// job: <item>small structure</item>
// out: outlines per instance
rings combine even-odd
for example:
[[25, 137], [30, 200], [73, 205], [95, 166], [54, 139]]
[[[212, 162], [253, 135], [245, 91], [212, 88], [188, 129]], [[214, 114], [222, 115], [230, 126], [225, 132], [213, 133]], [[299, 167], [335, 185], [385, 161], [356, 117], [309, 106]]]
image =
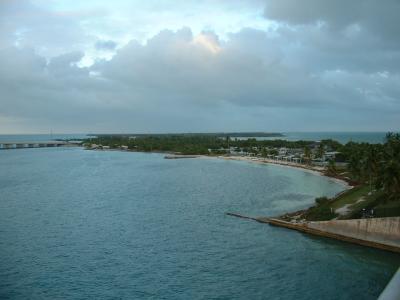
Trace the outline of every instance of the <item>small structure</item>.
[[336, 151], [332, 151], [330, 152], [326, 152], [324, 155], [324, 159], [327, 160], [335, 160], [336, 156], [341, 153]]
[[287, 148], [283, 147], [278, 150], [279, 155], [283, 157], [283, 156], [287, 154]]

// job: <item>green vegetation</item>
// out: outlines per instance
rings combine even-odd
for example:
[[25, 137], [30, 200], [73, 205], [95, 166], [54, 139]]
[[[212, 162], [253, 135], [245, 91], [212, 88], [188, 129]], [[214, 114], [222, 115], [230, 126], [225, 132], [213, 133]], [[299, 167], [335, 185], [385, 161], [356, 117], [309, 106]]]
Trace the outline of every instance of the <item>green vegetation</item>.
[[278, 148], [282, 147], [291, 148], [301, 148], [312, 145], [315, 142], [309, 141], [301, 141], [271, 140], [257, 140], [253, 138], [244, 139], [232, 138], [229, 136], [222, 137], [209, 134], [205, 135], [191, 134], [171, 134], [167, 135], [144, 135], [136, 136], [114, 135], [106, 135], [84, 140], [84, 144], [94, 144], [108, 146], [111, 148], [117, 148], [125, 144], [129, 149], [134, 150], [148, 152], [152, 151], [167, 152], [171, 152], [185, 154], [226, 154], [228, 149], [231, 147], [243, 150], [244, 152], [248, 152], [256, 154], [260, 153], [264, 150], [266, 154], [273, 154], [277, 153], [276, 149], [265, 149], [268, 148]]
[[348, 165], [348, 172], [352, 179], [369, 186], [370, 193], [374, 189], [383, 191], [383, 193], [387, 200], [400, 201], [400, 135], [389, 133], [384, 144], [370, 144], [364, 143], [360, 144], [352, 143], [346, 144], [347, 148], [345, 148], [343, 152], [347, 152], [349, 164]]
[[128, 149], [146, 152], [169, 152], [185, 154], [209, 154], [208, 148], [222, 149], [227, 145], [227, 141], [213, 136], [193, 136], [171, 135], [167, 135], [165, 136], [144, 136], [136, 137], [114, 136], [100, 136], [96, 138], [84, 141], [87, 143], [108, 146], [111, 148], [117, 148], [123, 145], [127, 145]]
[[[311, 221], [317, 221], [330, 220], [334, 218], [343, 219], [349, 219], [367, 217], [383, 217], [400, 216], [400, 201], [388, 201], [386, 196], [383, 190], [370, 192], [368, 186], [358, 186], [344, 193], [337, 198], [329, 199], [325, 198], [325, 201], [321, 201], [321, 197], [316, 199], [316, 205], [310, 208], [303, 213], [302, 218]], [[338, 213], [337, 209], [342, 209], [342, 213]]]
[[[364, 217], [363, 215], [371, 214], [371, 212], [382, 200], [383, 195], [382, 191], [375, 191], [371, 193], [369, 191], [369, 187], [364, 185], [360, 185], [341, 194], [337, 197], [330, 199], [323, 197], [315, 199], [316, 205], [305, 211], [303, 217], [307, 220], [317, 221], [330, 220], [334, 218], [343, 219]], [[374, 216], [376, 216], [376, 212], [374, 210]]]
[[361, 186], [354, 187], [354, 188], [347, 191], [335, 198], [330, 204], [331, 207], [336, 210], [346, 205], [352, 205], [354, 204], [368, 194], [369, 190], [370, 189], [366, 186], [360, 185]]
[[[304, 217], [308, 220], [328, 220], [336, 217], [343, 218], [378, 217], [400, 216], [400, 135], [388, 133], [384, 144], [350, 143], [337, 147], [341, 150], [348, 162], [347, 170], [342, 175], [354, 182], [358, 183], [358, 186], [329, 201], [321, 201], [319, 197], [316, 200], [317, 205], [311, 208], [305, 212]], [[331, 161], [327, 168], [327, 174], [332, 176], [338, 172]]]
[[307, 144], [304, 148], [304, 160], [306, 164], [311, 164], [311, 151], [309, 146]]
[[400, 203], [395, 201], [389, 202], [381, 201], [381, 203], [380, 203], [374, 207], [374, 215], [377, 217], [387, 217], [400, 216]]
[[326, 170], [326, 174], [329, 176], [337, 176], [338, 174], [338, 169], [337, 169], [335, 161], [332, 159], [331, 158], [328, 162], [328, 164]]
[[326, 204], [321, 204], [323, 205], [319, 205], [309, 208], [303, 216], [303, 218], [309, 221], [323, 221], [330, 220], [336, 217], [337, 216], [331, 208]]

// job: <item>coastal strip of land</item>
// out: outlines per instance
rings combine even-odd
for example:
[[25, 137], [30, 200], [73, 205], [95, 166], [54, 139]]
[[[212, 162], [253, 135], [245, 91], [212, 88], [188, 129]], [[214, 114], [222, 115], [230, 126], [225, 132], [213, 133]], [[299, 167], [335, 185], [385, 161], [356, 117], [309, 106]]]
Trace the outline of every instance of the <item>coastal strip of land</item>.
[[[227, 213], [227, 215], [257, 221], [257, 222], [299, 231], [305, 233], [330, 238], [398, 253], [400, 253], [400, 217], [373, 218], [355, 219], [346, 219], [346, 213], [352, 205], [352, 204], [344, 204], [340, 201], [336, 201], [344, 205], [335, 209], [339, 214], [339, 218], [342, 216], [344, 220], [336, 219], [325, 221], [309, 221], [304, 218], [306, 210], [298, 211], [271, 218], [269, 217], [251, 217], [236, 213]], [[366, 187], [355, 187], [345, 180], [327, 175], [320, 167], [313, 167], [291, 162], [284, 162], [267, 159], [259, 159], [248, 157], [243, 157], [221, 156], [220, 158], [231, 160], [235, 160], [261, 164], [274, 164], [288, 167], [301, 169], [305, 171], [311, 172], [316, 175], [327, 176], [343, 184], [345, 188], [342, 192], [336, 195], [332, 200], [339, 199], [347, 194], [357, 194], [357, 192]], [[361, 197], [353, 204], [354, 205], [367, 200]], [[343, 216], [339, 213], [343, 211]]]

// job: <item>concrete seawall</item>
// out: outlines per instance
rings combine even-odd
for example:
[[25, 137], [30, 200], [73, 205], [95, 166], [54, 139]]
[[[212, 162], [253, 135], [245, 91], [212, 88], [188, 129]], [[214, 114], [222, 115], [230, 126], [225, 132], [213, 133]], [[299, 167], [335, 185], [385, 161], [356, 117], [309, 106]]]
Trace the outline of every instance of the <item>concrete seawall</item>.
[[324, 221], [300, 223], [294, 223], [283, 221], [278, 219], [262, 218], [257, 218], [257, 221], [296, 230], [307, 233], [332, 238], [340, 240], [391, 251], [400, 253], [400, 217], [391, 217], [389, 218], [378, 218], [362, 219], [340, 220]]
[[306, 223], [308, 227], [314, 229], [331, 233], [345, 236], [361, 240], [398, 247], [400, 248], [400, 217], [390, 217], [386, 218], [376, 218], [362, 219], [340, 220], [313, 222]]

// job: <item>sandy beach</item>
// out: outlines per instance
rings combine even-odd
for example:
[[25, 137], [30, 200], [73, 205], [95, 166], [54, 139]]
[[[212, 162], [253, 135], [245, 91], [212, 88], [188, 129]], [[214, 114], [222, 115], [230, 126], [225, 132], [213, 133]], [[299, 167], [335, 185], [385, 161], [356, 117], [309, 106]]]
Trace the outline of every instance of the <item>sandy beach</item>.
[[[161, 152], [153, 151], [151, 152], [142, 152], [145, 153], [151, 153], [166, 154], [165, 159], [183, 159], [187, 158], [194, 159], [205, 158], [209, 159], [211, 158], [229, 160], [243, 161], [251, 163], [260, 164], [270, 164], [282, 166], [284, 167], [300, 169], [306, 172], [312, 173], [316, 175], [328, 177], [332, 180], [344, 185], [346, 190], [354, 187], [345, 180], [330, 176], [324, 173], [324, 168], [316, 166], [307, 166], [302, 164], [291, 162], [280, 161], [264, 158], [253, 157], [237, 156], [220, 156], [198, 155], [185, 155], [167, 152]], [[141, 152], [139, 151], [128, 150], [114, 149], [89, 149], [95, 151], [113, 151], [136, 152]]]
[[[244, 161], [252, 163], [261, 164], [270, 164], [279, 165], [285, 167], [300, 169], [304, 171], [312, 173], [316, 175], [328, 177], [328, 178], [344, 185], [346, 189], [350, 189], [353, 187], [347, 181], [335, 177], [329, 176], [324, 173], [324, 168], [322, 167], [310, 166], [306, 166], [301, 164], [290, 162], [279, 161], [268, 159], [251, 157], [233, 156], [218, 156], [217, 158], [221, 159], [230, 160]], [[208, 157], [210, 156], [205, 156]]]

